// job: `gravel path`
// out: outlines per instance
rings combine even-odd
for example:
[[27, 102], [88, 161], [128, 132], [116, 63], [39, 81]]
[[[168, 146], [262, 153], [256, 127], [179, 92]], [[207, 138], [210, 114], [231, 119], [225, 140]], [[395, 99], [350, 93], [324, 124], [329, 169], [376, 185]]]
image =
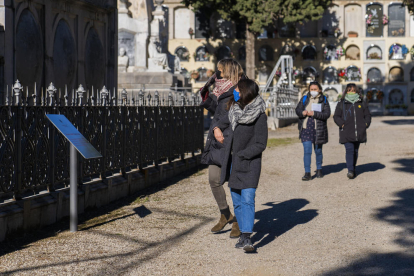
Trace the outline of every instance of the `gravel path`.
[[[234, 248], [235, 240], [229, 238], [230, 225], [221, 234], [213, 234], [209, 231], [218, 218], [218, 211], [207, 181], [207, 169], [181, 179], [172, 179], [168, 185], [145, 191], [138, 197], [130, 197], [81, 216], [81, 231], [74, 234], [67, 231], [68, 220], [58, 224], [0, 245], [0, 275], [29, 275], [414, 275], [414, 157], [413, 130], [414, 120], [409, 117], [374, 117], [368, 136], [368, 143], [361, 146], [357, 179], [347, 180], [343, 145], [338, 144], [338, 132], [331, 119], [329, 123], [330, 141], [323, 149], [325, 178], [302, 183], [303, 165], [303, 149], [300, 143], [266, 149], [264, 156], [264, 166], [256, 200], [256, 212], [255, 233], [252, 238], [257, 248], [257, 254], [248, 254]], [[274, 138], [297, 137], [297, 128], [293, 126], [269, 134]], [[313, 157], [312, 171], [316, 166]]]

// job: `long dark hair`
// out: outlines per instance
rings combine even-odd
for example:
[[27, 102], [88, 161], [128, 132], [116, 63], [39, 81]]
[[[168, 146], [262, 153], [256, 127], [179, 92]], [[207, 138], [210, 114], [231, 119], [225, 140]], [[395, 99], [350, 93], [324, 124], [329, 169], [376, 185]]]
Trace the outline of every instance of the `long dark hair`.
[[227, 106], [227, 110], [231, 109], [229, 108], [234, 104], [238, 104], [242, 110], [244, 107], [257, 97], [259, 93], [259, 87], [255, 81], [248, 79], [241, 79], [238, 83], [238, 88], [240, 92], [240, 97], [239, 101], [235, 102], [234, 97], [235, 96], [231, 96], [230, 100], [228, 102]]
[[361, 90], [357, 87], [355, 83], [350, 83], [346, 86], [345, 90], [342, 95], [341, 100], [343, 100], [344, 99], [346, 94], [350, 91], [354, 90], [359, 96], [362, 100], [363, 96]]

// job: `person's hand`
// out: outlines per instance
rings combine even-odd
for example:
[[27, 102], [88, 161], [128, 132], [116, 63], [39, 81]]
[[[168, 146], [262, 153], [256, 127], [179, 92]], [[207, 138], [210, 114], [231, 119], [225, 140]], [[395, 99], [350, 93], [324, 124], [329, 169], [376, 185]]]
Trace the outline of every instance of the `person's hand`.
[[344, 127], [344, 123], [341, 128], [343, 129]]
[[307, 114], [309, 116], [313, 116], [314, 115], [314, 111], [308, 111]]
[[222, 131], [221, 132], [220, 128], [216, 127], [214, 130], [214, 134], [215, 138], [218, 142], [223, 143], [224, 141], [224, 139]]
[[308, 112], [309, 111], [305, 110], [301, 113], [305, 116], [306, 116]]

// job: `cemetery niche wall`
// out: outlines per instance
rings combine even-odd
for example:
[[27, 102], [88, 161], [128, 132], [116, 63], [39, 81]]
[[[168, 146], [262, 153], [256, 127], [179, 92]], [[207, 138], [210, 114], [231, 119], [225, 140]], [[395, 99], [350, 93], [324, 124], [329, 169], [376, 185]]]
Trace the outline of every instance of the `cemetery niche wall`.
[[[36, 87], [37, 91], [53, 80], [58, 89], [62, 91], [67, 90], [70, 97], [78, 83], [87, 84], [87, 89], [104, 85], [111, 87], [117, 87], [117, 62], [118, 48], [115, 40], [117, 32], [117, 4], [115, 0], [102, 1], [96, 0], [77, 0], [69, 1], [59, 0], [53, 1], [33, 0], [31, 1], [19, 1], [17, 6], [14, 1], [5, 1], [4, 5], [5, 27], [5, 41], [12, 41], [16, 43], [4, 43], [4, 76], [0, 82], [10, 86], [17, 79], [26, 84], [29, 91]], [[2, 99], [5, 95], [0, 95]]]

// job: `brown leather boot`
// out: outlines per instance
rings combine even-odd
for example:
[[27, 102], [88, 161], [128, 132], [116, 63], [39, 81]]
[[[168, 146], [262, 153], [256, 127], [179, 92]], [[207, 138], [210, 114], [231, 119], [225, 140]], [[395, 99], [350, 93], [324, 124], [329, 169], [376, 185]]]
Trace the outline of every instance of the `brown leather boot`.
[[240, 237], [241, 234], [238, 223], [237, 221], [233, 221], [232, 228], [230, 234], [230, 238], [236, 238]]
[[222, 230], [227, 224], [232, 222], [233, 220], [233, 216], [230, 212], [230, 215], [228, 219], [225, 218], [227, 217], [223, 214], [222, 213], [219, 222], [210, 230], [213, 232], [218, 232]]

